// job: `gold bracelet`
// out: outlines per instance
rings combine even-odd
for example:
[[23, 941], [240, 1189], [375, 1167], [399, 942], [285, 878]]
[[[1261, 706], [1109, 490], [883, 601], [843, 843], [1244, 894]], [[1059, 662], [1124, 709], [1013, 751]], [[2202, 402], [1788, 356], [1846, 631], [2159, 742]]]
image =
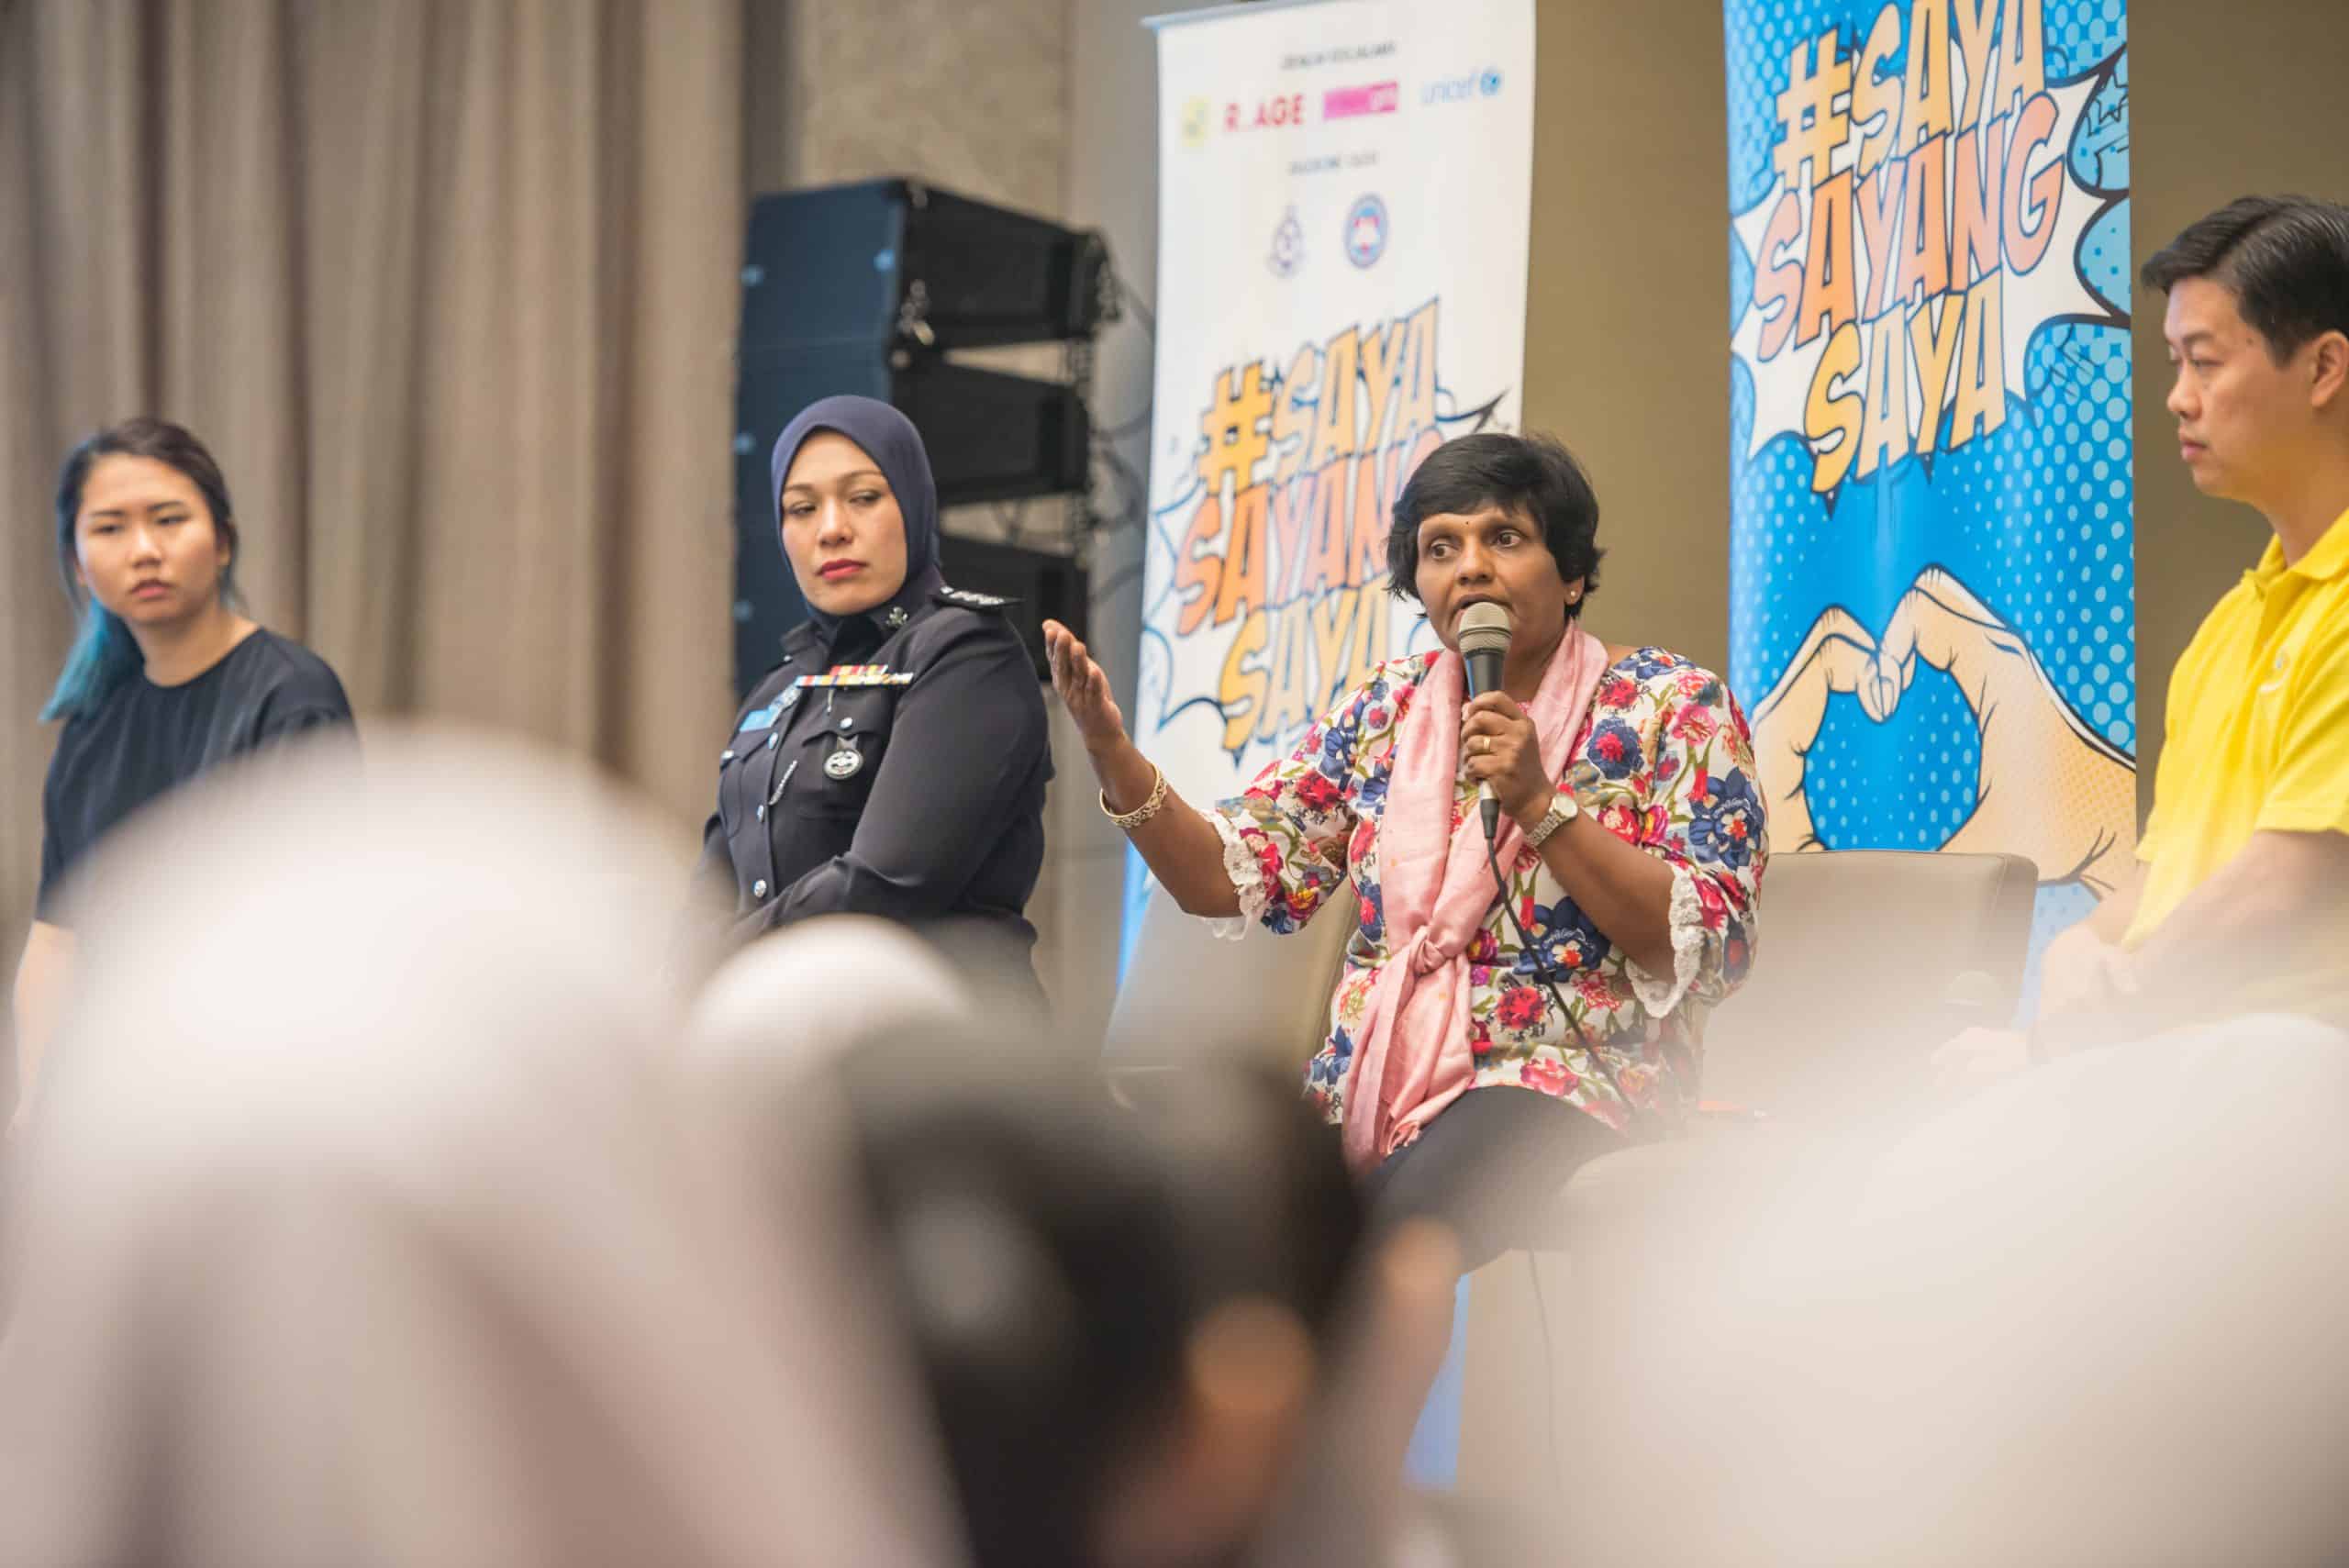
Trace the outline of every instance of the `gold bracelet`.
[[1104, 790], [1099, 795], [1101, 809], [1119, 830], [1129, 832], [1150, 820], [1163, 810], [1168, 795], [1167, 784], [1163, 771], [1153, 765], [1154, 778], [1153, 787], [1145, 801], [1130, 813], [1119, 814], [1108, 806]]

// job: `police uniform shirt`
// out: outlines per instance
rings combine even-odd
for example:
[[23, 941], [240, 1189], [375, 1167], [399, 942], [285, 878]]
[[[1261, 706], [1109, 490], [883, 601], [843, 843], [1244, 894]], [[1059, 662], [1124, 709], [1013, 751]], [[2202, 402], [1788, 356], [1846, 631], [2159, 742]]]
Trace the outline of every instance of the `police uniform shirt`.
[[784, 661], [751, 691], [718, 761], [718, 808], [707, 822], [699, 877], [733, 885], [737, 941], [811, 916], [856, 912], [909, 923], [969, 918], [996, 926], [1026, 952], [1036, 938], [1023, 913], [1042, 865], [1044, 788], [1052, 773], [1045, 707], [1029, 653], [995, 597], [941, 588], [913, 608], [891, 607], [843, 619], [829, 646], [815, 623], [803, 623], [784, 639]]

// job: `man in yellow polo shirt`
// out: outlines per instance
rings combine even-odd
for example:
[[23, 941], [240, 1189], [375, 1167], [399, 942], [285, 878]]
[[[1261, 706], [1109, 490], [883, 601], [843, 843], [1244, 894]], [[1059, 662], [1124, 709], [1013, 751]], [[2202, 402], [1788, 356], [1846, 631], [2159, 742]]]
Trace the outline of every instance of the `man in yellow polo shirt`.
[[[2139, 848], [2135, 877], [2047, 950], [2037, 1046], [2058, 1051], [2246, 1012], [2286, 1010], [2347, 1022], [2349, 872], [2349, 208], [2299, 198], [2243, 198], [2196, 222], [2144, 264], [2143, 281], [2168, 296], [2164, 332], [2176, 375], [2166, 406], [2176, 419], [2181, 454], [2202, 493], [2254, 507], [2273, 534], [2259, 562], [2211, 611], [2175, 668], [2152, 816]], [[2020, 1037], [1971, 1030], [1936, 1058], [1945, 1076], [1991, 1077], [2022, 1063]]]

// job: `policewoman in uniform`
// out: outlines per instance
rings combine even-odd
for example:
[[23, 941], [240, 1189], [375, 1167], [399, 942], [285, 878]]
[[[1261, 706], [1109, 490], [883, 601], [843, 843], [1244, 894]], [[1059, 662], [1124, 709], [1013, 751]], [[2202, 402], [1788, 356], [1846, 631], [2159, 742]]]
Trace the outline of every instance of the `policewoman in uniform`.
[[811, 614], [783, 639], [781, 662], [752, 688], [718, 759], [717, 808], [707, 823], [699, 876], [732, 893], [736, 942], [810, 917], [854, 912], [917, 925], [952, 920], [1002, 943], [1025, 972], [1036, 934], [1023, 915], [1042, 864], [1044, 790], [1052, 773], [1045, 709], [1030, 658], [999, 598], [947, 588], [937, 567], [938, 510], [930, 466], [917, 430], [896, 408], [868, 398], [838, 395], [806, 408], [778, 437], [770, 464], [781, 545]]

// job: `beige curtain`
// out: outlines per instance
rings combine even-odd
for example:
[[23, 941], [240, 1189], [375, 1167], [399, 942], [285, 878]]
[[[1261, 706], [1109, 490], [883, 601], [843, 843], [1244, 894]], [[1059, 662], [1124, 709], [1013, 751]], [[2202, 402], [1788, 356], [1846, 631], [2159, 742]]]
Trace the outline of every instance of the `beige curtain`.
[[743, 0], [0, 0], [0, 488], [9, 517], [0, 591], [0, 937], [12, 969], [37, 876], [40, 783], [55, 733], [33, 721], [70, 637], [54, 567], [50, 486], [64, 450], [96, 425], [149, 411], [189, 424], [221, 459], [244, 531], [239, 576], [258, 618], [316, 647], [340, 672], [361, 714], [420, 713], [522, 732], [604, 762], [686, 823], [699, 811], [729, 705], [731, 346], [742, 217]]

